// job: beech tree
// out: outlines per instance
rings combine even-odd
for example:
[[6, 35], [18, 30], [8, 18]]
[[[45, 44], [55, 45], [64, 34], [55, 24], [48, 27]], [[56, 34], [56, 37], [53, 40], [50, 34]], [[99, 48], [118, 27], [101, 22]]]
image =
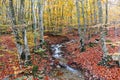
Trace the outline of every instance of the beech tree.
[[94, 13], [94, 24], [97, 24], [97, 7], [96, 9], [97, 4], [96, 6], [97, 1], [95, 0], [93, 1]]
[[[22, 39], [24, 44], [22, 45], [23, 47], [23, 51], [21, 55], [21, 57], [24, 57], [22, 58], [26, 60], [30, 59], [29, 56], [30, 58], [30, 53], [28, 45], [27, 36], [26, 28], [25, 21], [25, 17], [24, 19], [25, 15], [25, 10], [24, 9], [25, 5], [24, 7], [25, 3], [25, 0], [21, 0], [20, 3], [21, 1], [20, 6], [20, 15], [19, 13], [20, 19], [19, 18], [20, 22], [19, 20], [22, 30], [21, 28], [22, 32]], [[20, 29], [19, 27], [18, 29]]]
[[107, 31], [108, 19], [108, 0], [106, 0], [105, 8], [106, 12], [105, 10], [106, 15], [105, 20], [105, 25], [106, 33], [107, 35]]
[[34, 38], [35, 49], [37, 49], [37, 37], [36, 33], [38, 32], [36, 32], [37, 24], [36, 16], [35, 5], [34, 0], [31, 0], [32, 12], [33, 19], [33, 23], [32, 27], [33, 25]]
[[[23, 31], [23, 41], [24, 41], [24, 48], [20, 40], [21, 40], [21, 38], [19, 34], [20, 31], [19, 28], [16, 27], [16, 20], [15, 20], [14, 7], [13, 7], [13, 0], [9, 0], [9, 11], [8, 11], [8, 15], [9, 15], [12, 24], [12, 29], [14, 34], [14, 33], [15, 39], [16, 40], [16, 46], [19, 54], [19, 58], [22, 58], [23, 59], [23, 56], [25, 60], [28, 60], [29, 58], [28, 58], [30, 56], [29, 48], [28, 48], [28, 44], [27, 44], [26, 29], [25, 26], [23, 25], [22, 31]], [[23, 17], [20, 19], [23, 20]], [[23, 10], [23, 9], [22, 9]], [[10, 12], [9, 12], [10, 11]], [[22, 11], [23, 12], [23, 11]]]
[[105, 37], [105, 29], [103, 25], [103, 14], [102, 7], [101, 0], [98, 0], [98, 4], [99, 14], [99, 22], [101, 25], [100, 26], [101, 30], [100, 28], [101, 34], [101, 44], [103, 53], [103, 57], [107, 57], [108, 53], [108, 52], [105, 42], [106, 42]]
[[25, 15], [24, 17], [25, 13], [24, 11], [26, 10], [24, 10], [25, 4], [25, 0], [20, 0], [20, 7], [18, 15], [19, 13], [18, 18], [18, 20], [20, 23], [24, 23], [24, 19]]
[[27, 36], [26, 27], [24, 26], [22, 30], [23, 31], [23, 35], [24, 47], [23, 55], [25, 55], [25, 60], [27, 60], [25, 61], [30, 60], [30, 53], [28, 45]]
[[106, 15], [105, 22], [107, 28], [108, 18], [108, 0], [106, 0], [105, 6], [106, 10], [105, 8], [106, 12]]
[[38, 10], [39, 16], [39, 20], [40, 32], [40, 45], [41, 47], [44, 42], [44, 33], [43, 20], [43, 16], [44, 4], [44, 0], [38, 0], [38, 8], [39, 12]]
[[79, 39], [80, 37], [79, 41], [80, 39], [81, 48], [81, 52], [84, 51], [85, 51], [84, 36], [84, 33], [82, 32], [80, 19], [80, 13], [79, 6], [79, 2], [80, 1], [76, 0], [76, 6], [77, 16], [78, 28]]
[[[19, 60], [21, 56], [23, 51], [23, 47], [20, 41], [21, 38], [20, 37], [18, 31], [19, 30], [15, 27], [16, 23], [14, 11], [13, 4], [13, 0], [9, 0], [9, 10], [7, 10], [10, 20], [12, 24], [11, 23], [12, 27], [12, 30], [14, 34], [16, 45], [19, 55], [18, 58], [19, 56]], [[4, 4], [5, 6], [5, 1]], [[6, 6], [6, 8], [7, 8], [7, 7]]]
[[85, 0], [83, 0], [81, 1], [82, 7], [82, 15], [83, 19], [84, 31], [84, 36], [86, 32], [86, 18], [85, 14], [84, 5]]

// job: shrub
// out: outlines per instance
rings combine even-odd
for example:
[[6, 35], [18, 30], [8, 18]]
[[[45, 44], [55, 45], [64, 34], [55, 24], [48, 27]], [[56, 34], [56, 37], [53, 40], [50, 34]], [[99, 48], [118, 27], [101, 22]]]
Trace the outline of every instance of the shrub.
[[38, 66], [36, 65], [34, 65], [32, 69], [32, 73], [34, 77], [38, 71]]
[[97, 43], [89, 42], [88, 46], [89, 44], [89, 47], [94, 47], [96, 44]]
[[41, 48], [37, 49], [39, 50], [34, 50], [35, 53], [41, 55], [39, 56], [43, 56], [46, 50]]

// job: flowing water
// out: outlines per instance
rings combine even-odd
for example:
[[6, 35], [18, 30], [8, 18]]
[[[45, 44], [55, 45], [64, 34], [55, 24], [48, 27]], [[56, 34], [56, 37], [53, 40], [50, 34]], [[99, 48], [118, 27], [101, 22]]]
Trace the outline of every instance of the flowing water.
[[[55, 45], [51, 45], [51, 49], [53, 53], [52, 55], [53, 59], [53, 61], [58, 60], [59, 64], [57, 64], [55, 68], [55, 66], [53, 66], [53, 69], [50, 73], [50, 75], [52, 79], [49, 80], [85, 80], [83, 75], [82, 72], [69, 66], [67, 63], [67, 61], [64, 57], [63, 55], [66, 54], [60, 49], [63, 47], [62, 44], [57, 44]], [[33, 76], [25, 76], [21, 77], [14, 80], [23, 80], [25, 78], [29, 79], [27, 80], [32, 80], [33, 78]], [[6, 80], [10, 80], [7, 78], [3, 79]], [[54, 61], [53, 63], [50, 64], [53, 65], [54, 65]], [[45, 80], [43, 79], [38, 79], [41, 80]], [[41, 76], [43, 75], [38, 75]]]
[[[56, 77], [55, 78], [55, 80], [84, 80], [84, 78], [82, 72], [78, 71], [78, 70], [73, 68], [68, 65], [67, 64], [67, 60], [65, 60], [63, 56], [64, 52], [61, 50], [62, 46], [61, 44], [57, 44], [55, 45], [51, 45], [51, 49], [53, 53], [53, 55], [52, 55], [54, 58], [59, 60], [59, 64], [58, 68], [54, 69], [54, 71], [52, 71], [52, 76]], [[58, 72], [63, 74], [61, 75], [56, 76], [56, 73], [59, 73]]]

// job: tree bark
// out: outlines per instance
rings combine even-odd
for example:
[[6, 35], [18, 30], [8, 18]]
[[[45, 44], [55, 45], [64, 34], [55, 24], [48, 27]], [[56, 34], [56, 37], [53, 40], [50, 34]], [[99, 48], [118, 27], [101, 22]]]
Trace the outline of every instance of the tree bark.
[[[84, 25], [84, 34], [86, 33], [86, 17], [85, 17], [85, 10], [84, 10], [84, 0], [81, 1], [82, 4], [82, 17], [83, 17], [83, 25]], [[85, 35], [84, 35], [85, 36]]]
[[25, 3], [24, 5], [25, 1], [26, 0], [20, 0], [20, 6], [19, 11], [18, 20], [20, 23], [24, 23], [24, 9]]
[[108, 0], [106, 0], [106, 5], [105, 3], [106, 7], [106, 17], [105, 22], [106, 26], [104, 27], [107, 27], [108, 19]]
[[106, 34], [108, 34], [107, 26], [108, 24], [108, 0], [106, 0], [106, 5], [105, 3], [106, 9], [106, 15], [105, 22], [105, 26]]
[[96, 0], [94, 0], [94, 23], [96, 26], [97, 22], [97, 15], [96, 12], [97, 14], [96, 9]]
[[29, 60], [30, 58], [30, 53], [28, 45], [27, 36], [26, 32], [26, 28], [24, 27], [22, 31], [23, 31], [23, 35], [24, 45], [24, 50], [25, 56], [25, 60]]
[[76, 6], [77, 16], [78, 28], [78, 32], [80, 40], [81, 48], [81, 52], [85, 51], [84, 38], [84, 34], [81, 29], [80, 14], [79, 6], [78, 1], [79, 0], [76, 0]]
[[98, 0], [98, 4], [99, 14], [99, 23], [102, 25], [100, 26], [101, 30], [100, 28], [101, 34], [101, 44], [103, 53], [103, 57], [107, 57], [108, 53], [108, 52], [105, 42], [106, 42], [105, 37], [105, 28], [102, 27], [104, 27], [103, 24], [103, 16], [102, 7], [101, 0]]
[[20, 38], [18, 31], [19, 33], [19, 29], [15, 27], [16, 23], [15, 19], [14, 21], [15, 13], [14, 15], [13, 1], [11, 0], [9, 0], [9, 2], [10, 14], [8, 10], [8, 14], [10, 18], [12, 24], [12, 28], [16, 41], [16, 46], [18, 50], [19, 56], [19, 58], [22, 58], [21, 56], [23, 55], [21, 54], [24, 54], [26, 58], [27, 61], [28, 59], [28, 55], [30, 55], [29, 50], [27, 43], [26, 30], [25, 29], [23, 30], [24, 34], [23, 33], [24, 37], [24, 47], [25, 53], [23, 53], [23, 48], [21, 41], [20, 42], [21, 36]]
[[32, 2], [32, 10], [33, 22], [33, 26], [34, 38], [35, 49], [37, 49], [37, 37], [36, 33], [38, 32], [36, 32], [37, 24], [36, 16], [35, 9], [34, 5], [35, 6], [34, 4], [34, 0], [30, 1]]
[[91, 21], [90, 25], [93, 25], [93, 17], [92, 6], [90, 2], [92, 0], [89, 0], [90, 12], [90, 23]]
[[38, 10], [39, 14], [39, 20], [40, 32], [40, 44], [41, 48], [44, 42], [44, 33], [43, 20], [43, 13], [44, 5], [43, 0], [39, 0], [39, 1], [38, 5], [39, 4], [38, 8], [39, 12]]
[[9, 0], [9, 5], [10, 9], [9, 7], [11, 14], [12, 20], [14, 24], [15, 25], [16, 25], [16, 21], [14, 9], [13, 4], [13, 0]]

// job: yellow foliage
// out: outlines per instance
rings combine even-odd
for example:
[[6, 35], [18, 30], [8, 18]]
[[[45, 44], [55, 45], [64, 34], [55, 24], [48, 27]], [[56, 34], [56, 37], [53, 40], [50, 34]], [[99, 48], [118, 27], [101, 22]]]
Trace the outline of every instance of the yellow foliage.
[[32, 32], [28, 32], [27, 35], [28, 43], [29, 47], [33, 47], [34, 45], [34, 34]]

